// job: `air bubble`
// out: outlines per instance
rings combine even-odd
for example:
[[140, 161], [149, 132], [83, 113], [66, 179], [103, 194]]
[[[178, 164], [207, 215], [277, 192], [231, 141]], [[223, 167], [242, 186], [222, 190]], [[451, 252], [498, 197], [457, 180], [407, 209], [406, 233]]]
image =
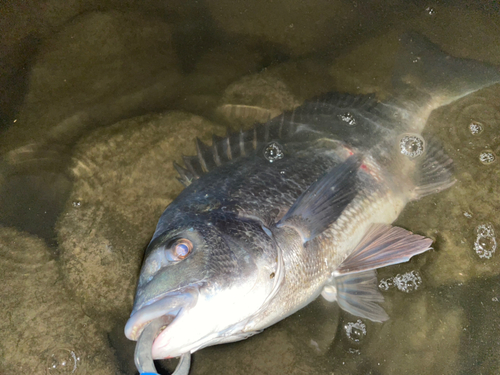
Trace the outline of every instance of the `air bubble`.
[[282, 159], [284, 155], [283, 150], [281, 145], [280, 145], [276, 142], [272, 142], [268, 144], [264, 150], [264, 157], [271, 163], [277, 160]]
[[429, 16], [433, 16], [435, 14], [435, 10], [434, 8], [429, 6], [429, 8], [428, 6], [425, 10], [426, 12]]
[[345, 123], [350, 126], [352, 126], [356, 125], [356, 121], [355, 117], [349, 112], [346, 112], [346, 113], [338, 115], [338, 118]]
[[492, 150], [485, 150], [480, 153], [479, 158], [480, 162], [485, 165], [488, 165], [492, 163], [496, 160], [496, 156]]
[[347, 337], [352, 341], [357, 343], [361, 341], [366, 335], [366, 326], [362, 321], [358, 319], [356, 322], [351, 322], [347, 323], [344, 327], [346, 332]]
[[54, 374], [80, 374], [84, 373], [81, 358], [75, 351], [63, 348], [58, 349], [54, 350], [47, 360], [47, 369], [46, 373], [51, 375]]
[[476, 239], [474, 243], [474, 249], [480, 258], [490, 259], [496, 251], [497, 243], [495, 236], [493, 225], [489, 223], [484, 223], [486, 224], [481, 224], [476, 227]]
[[423, 154], [424, 150], [424, 140], [420, 137], [416, 135], [406, 135], [401, 138], [400, 143], [400, 149], [402, 154], [407, 156], [410, 158], [415, 158]]
[[478, 135], [482, 133], [484, 129], [484, 127], [481, 123], [476, 121], [472, 121], [468, 126], [468, 128], [471, 134], [474, 135]]
[[397, 288], [398, 290], [406, 293], [410, 293], [418, 289], [422, 284], [422, 279], [418, 271], [411, 271], [406, 273], [401, 274], [397, 274], [396, 276], [381, 280], [379, 284], [379, 289], [386, 291], [393, 287]]
[[379, 284], [379, 289], [383, 290], [384, 291], [388, 291], [392, 286], [393, 288], [393, 279], [391, 276], [390, 278], [384, 279], [381, 280]]

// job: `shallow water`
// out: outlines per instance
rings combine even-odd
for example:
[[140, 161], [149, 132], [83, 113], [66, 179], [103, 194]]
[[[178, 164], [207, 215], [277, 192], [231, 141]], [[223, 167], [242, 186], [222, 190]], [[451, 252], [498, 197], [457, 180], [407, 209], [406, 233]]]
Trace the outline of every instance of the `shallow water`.
[[[183, 189], [170, 162], [195, 151], [193, 137], [209, 140], [213, 132], [224, 135], [226, 126], [237, 129], [294, 107], [304, 100], [329, 91], [384, 94], [388, 87], [399, 34], [417, 29], [453, 56], [475, 59], [500, 66], [500, 16], [497, 2], [357, 2], [263, 2], [205, 1], [187, 5], [182, 2], [89, 2], [51, 2], [39, 3], [11, 2], [0, 6], [2, 38], [0, 49], [1, 122], [0, 151], [0, 252], [0, 306], [7, 318], [0, 320], [0, 375], [30, 371], [36, 374], [136, 374], [133, 359], [134, 344], [124, 338], [123, 327], [130, 311], [142, 255], [163, 209]], [[409, 204], [395, 224], [435, 239], [434, 250], [412, 259], [409, 263], [379, 270], [380, 288], [386, 299], [384, 307], [392, 319], [382, 324], [359, 319], [320, 299], [264, 332], [242, 342], [207, 348], [195, 353], [190, 374], [500, 374], [500, 263], [497, 248], [500, 205], [500, 86], [495, 85], [433, 112], [424, 133], [437, 139], [454, 160], [457, 183], [451, 189]], [[175, 359], [156, 363], [165, 374], [174, 369]]]

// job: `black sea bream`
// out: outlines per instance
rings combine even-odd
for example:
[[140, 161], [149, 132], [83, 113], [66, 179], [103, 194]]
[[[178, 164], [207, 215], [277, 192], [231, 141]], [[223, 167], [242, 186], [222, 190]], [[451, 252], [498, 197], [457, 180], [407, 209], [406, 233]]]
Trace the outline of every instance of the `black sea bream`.
[[381, 102], [373, 95], [361, 96], [333, 93], [307, 103], [248, 131], [230, 135], [226, 138], [214, 137], [212, 147], [197, 142], [198, 156], [184, 158], [185, 169], [177, 166], [185, 190], [164, 210], [145, 255], [132, 314], [125, 328], [126, 337], [139, 341], [136, 351], [136, 363], [140, 371], [155, 371], [150, 357], [157, 359], [183, 356], [184, 374], [189, 370], [189, 354], [207, 346], [241, 340], [257, 333], [304, 307], [321, 295], [351, 314], [379, 322], [387, 320], [388, 316], [379, 304], [384, 299], [378, 291], [375, 269], [407, 261], [413, 256], [430, 249], [431, 240], [391, 225], [408, 202], [450, 187], [453, 183], [452, 162], [433, 140], [424, 139], [421, 134], [431, 111], [500, 80], [498, 69], [473, 61], [449, 57], [421, 36], [412, 34], [404, 36], [393, 79], [394, 90], [390, 98]]

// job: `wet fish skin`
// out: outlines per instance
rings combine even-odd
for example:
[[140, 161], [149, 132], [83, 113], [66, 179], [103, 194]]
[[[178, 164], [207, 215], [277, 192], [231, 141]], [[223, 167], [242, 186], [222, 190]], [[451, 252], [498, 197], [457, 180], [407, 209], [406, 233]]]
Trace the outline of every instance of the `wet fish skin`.
[[[175, 316], [172, 323], [154, 341], [152, 349], [154, 359], [174, 357], [211, 345], [240, 340], [259, 332], [303, 307], [322, 294], [329, 300], [337, 300], [344, 310], [375, 321], [385, 321], [388, 317], [378, 303], [384, 300], [376, 288], [375, 268], [406, 261], [412, 256], [428, 250], [432, 241], [390, 225], [409, 201], [446, 189], [453, 184], [451, 160], [432, 142], [427, 142], [424, 153], [414, 159], [402, 154], [399, 150], [401, 138], [410, 133], [421, 139], [420, 134], [432, 110], [477, 90], [500, 81], [500, 75], [496, 69], [472, 61], [450, 58], [420, 36], [410, 34], [406, 39], [395, 78], [395, 91], [392, 99], [381, 103], [374, 97], [331, 94], [286, 113], [251, 131], [217, 139], [212, 147], [199, 146], [199, 155], [185, 159], [186, 168], [180, 168], [181, 180], [187, 187], [162, 215], [151, 243], [146, 252], [133, 311], [125, 330], [127, 337], [137, 339], [144, 325], [165, 314]], [[171, 260], [172, 247], [180, 237], [193, 243], [193, 251], [183, 260]], [[282, 152], [283, 158], [272, 159], [266, 152], [272, 142]], [[347, 124], [345, 119], [353, 117], [355, 124]]]

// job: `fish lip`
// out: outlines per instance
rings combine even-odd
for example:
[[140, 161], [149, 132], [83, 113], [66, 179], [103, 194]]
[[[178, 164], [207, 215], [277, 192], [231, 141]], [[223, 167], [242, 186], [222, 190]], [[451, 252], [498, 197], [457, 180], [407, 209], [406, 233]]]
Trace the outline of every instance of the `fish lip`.
[[137, 341], [146, 325], [153, 320], [161, 316], [171, 316], [173, 321], [179, 314], [181, 310], [187, 307], [192, 307], [196, 302], [198, 294], [198, 287], [190, 287], [182, 290], [168, 293], [151, 301], [137, 309], [134, 309], [130, 317], [125, 326], [124, 332], [126, 337], [133, 341]]

